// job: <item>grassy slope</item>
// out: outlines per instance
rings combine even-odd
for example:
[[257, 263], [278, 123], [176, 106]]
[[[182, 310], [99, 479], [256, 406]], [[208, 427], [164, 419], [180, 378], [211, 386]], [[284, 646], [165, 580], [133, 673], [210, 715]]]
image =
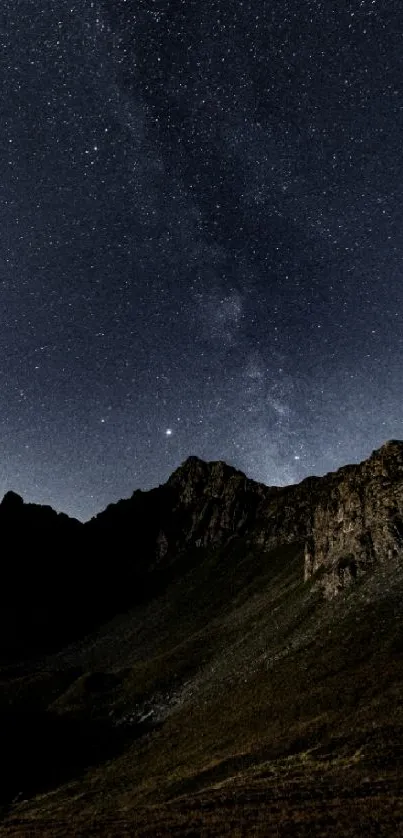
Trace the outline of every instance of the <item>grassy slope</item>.
[[107, 743], [100, 763], [98, 751], [87, 760], [99, 763], [83, 770], [86, 758], [73, 765], [64, 783], [48, 791], [45, 777], [43, 793], [6, 808], [0, 834], [18, 836], [30, 834], [53, 835], [329, 835], [332, 828], [339, 835], [377, 834], [379, 822], [384, 834], [397, 835], [403, 828], [402, 798], [398, 783], [401, 775], [403, 648], [402, 583], [398, 576], [369, 578], [331, 604], [321, 602], [312, 584], [302, 583], [302, 551], [298, 543], [267, 554], [253, 552], [243, 540], [220, 552], [189, 556], [189, 571], [157, 600], [111, 622], [90, 639], [42, 663], [34, 674], [7, 682], [2, 700], [23, 706], [34, 697], [39, 711], [51, 706], [63, 723], [94, 726], [120, 722], [115, 729], [122, 738], [115, 749]]

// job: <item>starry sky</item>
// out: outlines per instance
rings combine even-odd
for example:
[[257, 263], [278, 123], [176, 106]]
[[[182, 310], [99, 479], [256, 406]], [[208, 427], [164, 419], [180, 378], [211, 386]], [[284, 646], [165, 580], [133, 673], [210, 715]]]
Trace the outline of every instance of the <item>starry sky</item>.
[[229, 462], [265, 484], [287, 484], [364, 458], [388, 438], [403, 438], [402, 386], [403, 382], [403, 11], [400, 0], [154, 0], [3, 0], [0, 13], [0, 215], [0, 492], [12, 488], [31, 501], [46, 503], [85, 520], [113, 500], [161, 483], [190, 454]]

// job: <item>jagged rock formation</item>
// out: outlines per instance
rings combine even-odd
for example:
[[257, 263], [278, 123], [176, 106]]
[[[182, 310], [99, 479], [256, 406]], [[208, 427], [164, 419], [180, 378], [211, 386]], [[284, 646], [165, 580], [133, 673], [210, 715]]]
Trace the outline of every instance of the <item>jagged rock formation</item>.
[[327, 596], [334, 596], [344, 587], [375, 566], [393, 562], [403, 558], [403, 444], [398, 441], [389, 441], [360, 465], [344, 467], [334, 474], [324, 477], [321, 496], [314, 502], [311, 535], [306, 545], [305, 558], [305, 580], [320, 570], [323, 572], [322, 587]]
[[[403, 442], [389, 441], [361, 464], [346, 466], [323, 477], [308, 478], [296, 486], [268, 487], [250, 480], [242, 473], [222, 462], [207, 463], [190, 456], [171, 476], [166, 484], [148, 492], [136, 491], [131, 498], [111, 505], [84, 526], [49, 508], [26, 503], [13, 492], [8, 492], [0, 505], [0, 526], [4, 542], [13, 546], [13, 562], [3, 561], [3, 591], [7, 591], [7, 608], [2, 619], [12, 630], [1, 632], [2, 642], [20, 649], [26, 634], [43, 643], [51, 624], [65, 622], [67, 615], [88, 625], [155, 595], [193, 563], [197, 565], [199, 551], [223, 548], [242, 538], [246, 544], [268, 552], [284, 545], [301, 544], [305, 550], [304, 579], [309, 580], [314, 575], [325, 596], [331, 598], [374, 567], [401, 559], [403, 554]], [[63, 582], [63, 608], [57, 590], [61, 578]]]
[[[173, 561], [183, 550], [210, 546], [219, 547], [244, 534], [250, 543], [269, 550], [284, 544], [303, 542], [305, 546], [305, 580], [316, 574], [325, 595], [331, 597], [376, 565], [401, 558], [403, 553], [403, 442], [389, 441], [361, 464], [346, 466], [321, 478], [309, 478], [294, 486], [268, 487], [248, 479], [245, 475], [221, 462], [207, 463], [192, 456], [171, 476], [166, 485], [151, 493], [136, 493], [127, 503], [125, 520], [139, 535], [139, 525], [150, 536], [149, 520], [153, 519], [152, 537], [148, 539], [148, 560], [154, 568]], [[109, 507], [107, 514], [110, 528], [116, 526], [114, 507]], [[104, 525], [105, 512], [98, 516], [98, 525]]]
[[[243, 473], [230, 467], [223, 462], [206, 463], [195, 457], [191, 457], [169, 478], [168, 485], [176, 491], [176, 505], [173, 513], [181, 508], [187, 511], [188, 525], [185, 535], [185, 543], [191, 543], [198, 547], [217, 546], [224, 544], [230, 539], [248, 532], [253, 533], [259, 511], [263, 503], [272, 490], [245, 477]], [[174, 547], [183, 547], [182, 536], [177, 532], [180, 537]], [[168, 540], [165, 548], [169, 550]]]
[[[172, 546], [177, 550], [192, 541], [196, 546], [219, 545], [240, 534], [247, 534], [249, 541], [269, 550], [281, 545], [305, 541], [305, 581], [315, 573], [326, 597], [331, 597], [377, 565], [403, 558], [403, 442], [389, 441], [362, 463], [344, 467], [321, 478], [308, 478], [298, 485], [278, 488], [257, 484], [220, 462], [208, 464], [191, 457], [167, 482], [178, 490], [177, 506], [191, 510], [191, 519], [185, 533]], [[160, 556], [168, 553], [171, 545], [162, 531], [159, 535]]]

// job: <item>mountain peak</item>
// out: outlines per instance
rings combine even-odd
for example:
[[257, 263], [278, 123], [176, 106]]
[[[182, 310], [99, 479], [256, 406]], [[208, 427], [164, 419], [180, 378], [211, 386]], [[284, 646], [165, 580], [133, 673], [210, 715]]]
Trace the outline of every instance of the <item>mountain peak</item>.
[[223, 461], [206, 461], [196, 456], [189, 456], [168, 478], [167, 485], [171, 486], [183, 486], [193, 484], [195, 487], [207, 482], [228, 479], [234, 475], [239, 475], [243, 478], [246, 479], [244, 474]]
[[372, 456], [381, 455], [396, 455], [394, 454], [403, 455], [403, 441], [396, 439], [390, 439], [384, 443], [377, 449], [373, 450]]
[[5, 494], [1, 503], [1, 507], [7, 509], [7, 511], [16, 510], [20, 509], [24, 503], [23, 498], [17, 493], [12, 490], [8, 490]]

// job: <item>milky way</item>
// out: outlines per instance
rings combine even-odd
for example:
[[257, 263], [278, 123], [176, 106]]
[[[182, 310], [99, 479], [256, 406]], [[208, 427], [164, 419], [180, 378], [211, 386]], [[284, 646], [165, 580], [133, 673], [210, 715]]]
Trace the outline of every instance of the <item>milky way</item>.
[[112, 0], [76, 3], [62, 0], [4, 0], [1, 13], [1, 169], [0, 490], [14, 489], [26, 497], [86, 519], [112, 500], [161, 483], [189, 454], [226, 461], [268, 484], [290, 483], [363, 458], [389, 438], [403, 437], [402, 391], [403, 305], [403, 12], [395, 0], [353, 0], [348, 3], [240, 0]]

